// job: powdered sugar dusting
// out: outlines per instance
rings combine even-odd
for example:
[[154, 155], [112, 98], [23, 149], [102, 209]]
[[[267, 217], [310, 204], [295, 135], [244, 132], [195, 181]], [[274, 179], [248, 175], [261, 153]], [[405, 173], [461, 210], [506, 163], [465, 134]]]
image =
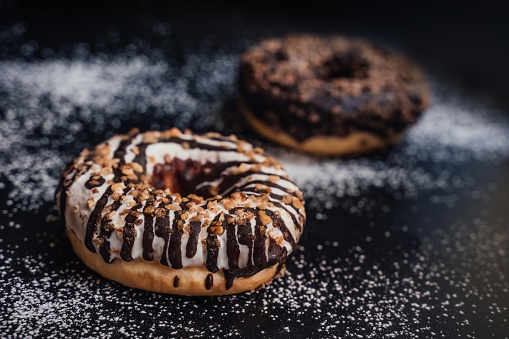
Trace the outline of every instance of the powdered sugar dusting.
[[[486, 102], [468, 98], [433, 78], [434, 104], [408, 133], [400, 145], [383, 155], [346, 159], [322, 159], [290, 151], [257, 138], [230, 107], [235, 91], [239, 54], [246, 42], [220, 50], [189, 51], [182, 66], [157, 51], [136, 54], [90, 55], [78, 46], [77, 57], [55, 57], [44, 61], [0, 60], [0, 190], [9, 200], [1, 202], [0, 245], [0, 332], [13, 337], [114, 337], [121, 336], [144, 337], [247, 337], [256, 332], [266, 336], [298, 337], [307, 332], [319, 337], [413, 337], [454, 337], [461, 333], [471, 337], [507, 334], [509, 252], [504, 248], [508, 241], [507, 219], [490, 216], [490, 207], [507, 199], [499, 181], [486, 181], [483, 176], [468, 170], [471, 163], [491, 170], [509, 158], [509, 123]], [[84, 266], [74, 255], [60, 223], [42, 222], [36, 212], [48, 212], [62, 167], [83, 149], [133, 127], [163, 129], [175, 126], [200, 132], [213, 130], [226, 134], [235, 133], [264, 148], [281, 161], [305, 194], [309, 219], [299, 250], [288, 261], [288, 275], [259, 292], [219, 298], [185, 298], [132, 290], [102, 278]], [[24, 25], [17, 25], [0, 37], [23, 34]], [[163, 22], [154, 22], [154, 29], [170, 32]], [[26, 43], [23, 56], [33, 44]]]
[[[0, 103], [5, 111], [0, 125], [3, 141], [0, 145], [0, 154], [6, 164], [2, 172], [14, 187], [9, 197], [31, 208], [37, 208], [52, 200], [59, 172], [67, 161], [82, 148], [100, 141], [100, 137], [90, 142], [86, 136], [91, 132], [105, 139], [128, 122], [132, 125], [141, 124], [147, 129], [159, 129], [171, 127], [193, 127], [198, 130], [214, 130], [227, 134], [234, 132], [236, 127], [226, 124], [222, 117], [221, 102], [231, 97], [235, 92], [236, 72], [238, 65], [238, 54], [221, 51], [211, 55], [201, 52], [190, 54], [182, 67], [176, 67], [160, 60], [153, 60], [143, 56], [127, 58], [121, 56], [72, 60], [64, 59], [37, 62], [11, 61], [0, 62], [0, 87], [6, 95], [0, 97]], [[263, 144], [269, 151], [280, 159], [309, 196], [318, 196], [317, 204], [323, 205], [332, 194], [338, 197], [358, 194], [360, 187], [389, 185], [393, 188], [403, 188], [406, 195], [413, 195], [418, 190], [434, 188], [439, 179], [416, 165], [417, 160], [431, 158], [436, 162], [464, 161], [470, 159], [483, 160], [507, 156], [509, 152], [509, 122], [488, 112], [481, 104], [465, 102], [457, 92], [437, 96], [434, 104], [410, 131], [402, 144], [394, 149], [385, 160], [366, 158], [342, 160], [334, 159], [325, 160], [290, 152], [282, 148]], [[435, 85], [435, 92], [441, 93], [441, 89]]]
[[[438, 230], [424, 239], [420, 247], [411, 236], [402, 234], [394, 242], [399, 255], [390, 262], [383, 261], [376, 249], [369, 246], [369, 240], [352, 247], [329, 241], [317, 245], [318, 256], [314, 256], [302, 246], [292, 260], [286, 277], [276, 281], [266, 289], [257, 292], [218, 298], [195, 298], [173, 297], [128, 289], [99, 277], [84, 267], [76, 258], [61, 266], [58, 257], [70, 250], [65, 238], [37, 233], [37, 237], [47, 248], [39, 255], [17, 256], [14, 248], [8, 245], [0, 250], [1, 272], [0, 279], [6, 293], [0, 295], [4, 321], [0, 326], [4, 333], [14, 331], [21, 336], [43, 336], [47, 337], [85, 335], [115, 336], [124, 329], [134, 337], [163, 335], [194, 337], [211, 336], [247, 336], [246, 328], [225, 325], [227, 320], [232, 325], [255, 313], [257, 321], [253, 324], [257, 331], [285, 331], [297, 336], [303, 327], [321, 336], [360, 336], [368, 338], [389, 337], [446, 337], [455, 332], [437, 325], [436, 316], [456, 319], [457, 326], [471, 332], [473, 338], [482, 335], [471, 322], [472, 317], [499, 317], [508, 311], [507, 307], [497, 305], [494, 289], [508, 293], [509, 285], [501, 270], [498, 276], [485, 276], [481, 286], [476, 281], [481, 278], [471, 274], [472, 268], [482, 270], [483, 265], [509, 265], [508, 252], [491, 253], [490, 248], [509, 241], [508, 236], [497, 231], [499, 225], [491, 226], [482, 220], [475, 220], [473, 226], [454, 222], [448, 230]], [[217, 319], [219, 314], [226, 318], [223, 325], [202, 326], [210, 319]], [[477, 314], [484, 303], [489, 305], [487, 314]], [[450, 251], [452, 246], [456, 255], [444, 261]], [[83, 323], [94, 323], [93, 327], [81, 328]], [[436, 247], [436, 239], [447, 245]], [[20, 276], [21, 271], [32, 278], [27, 279]], [[469, 297], [460, 297], [456, 290]], [[478, 238], [478, 242], [471, 242], [472, 237]]]

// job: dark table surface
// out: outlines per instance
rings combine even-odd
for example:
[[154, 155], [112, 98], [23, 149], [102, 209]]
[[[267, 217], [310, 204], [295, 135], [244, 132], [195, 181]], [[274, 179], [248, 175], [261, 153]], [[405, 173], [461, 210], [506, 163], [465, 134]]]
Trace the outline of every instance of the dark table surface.
[[[326, 8], [320, 2], [312, 8], [297, 4], [292, 16], [283, 10], [268, 10], [263, 6], [205, 7], [142, 1], [129, 6], [119, 3], [108, 8], [79, 1], [75, 7], [0, 0], [0, 274], [0, 332], [3, 336], [36, 337], [150, 337], [339, 337], [507, 337], [509, 312], [509, 122], [505, 80], [509, 75], [509, 48], [504, 33], [508, 24], [501, 9], [492, 6], [446, 5], [425, 7], [415, 14], [401, 4], [386, 8], [379, 4], [348, 4], [340, 11]], [[54, 210], [52, 196], [61, 170], [80, 150], [131, 128], [162, 129], [174, 126], [199, 132], [215, 130], [225, 134], [234, 133], [266, 149], [281, 160], [305, 193], [308, 222], [298, 250], [288, 261], [288, 274], [261, 291], [220, 298], [195, 298], [163, 295], [130, 289], [104, 279], [84, 266], [74, 254]], [[433, 105], [399, 145], [384, 154], [347, 159], [320, 159], [288, 151], [259, 139], [238, 115], [233, 102], [239, 54], [261, 38], [298, 31], [359, 35], [406, 52], [426, 70], [432, 84]]]

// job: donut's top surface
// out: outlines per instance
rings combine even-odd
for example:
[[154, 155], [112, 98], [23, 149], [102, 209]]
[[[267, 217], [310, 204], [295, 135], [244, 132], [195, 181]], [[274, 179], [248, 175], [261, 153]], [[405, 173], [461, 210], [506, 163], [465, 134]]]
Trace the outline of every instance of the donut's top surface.
[[362, 130], [383, 134], [392, 128], [396, 131], [402, 130], [407, 125], [414, 122], [423, 110], [428, 106], [429, 92], [422, 71], [402, 55], [361, 39], [338, 36], [291, 35], [281, 38], [269, 38], [252, 47], [241, 56], [240, 79], [240, 90], [246, 102], [255, 114], [272, 125], [291, 132], [298, 139], [302, 140], [314, 135], [333, 135], [344, 136], [355, 130]]
[[199, 135], [173, 129], [162, 132], [131, 133], [127, 135], [118, 135], [90, 149], [85, 149], [64, 172], [57, 196], [60, 214], [65, 216], [67, 227], [71, 229], [90, 251], [99, 253], [107, 263], [117, 258], [127, 261], [138, 259], [154, 261], [176, 269], [193, 266], [204, 266], [211, 272], [225, 269], [225, 277], [250, 276], [265, 268], [285, 261], [287, 254], [294, 250], [303, 228], [305, 217], [302, 194], [279, 163], [264, 154], [262, 150], [232, 136], [226, 137], [213, 133]]

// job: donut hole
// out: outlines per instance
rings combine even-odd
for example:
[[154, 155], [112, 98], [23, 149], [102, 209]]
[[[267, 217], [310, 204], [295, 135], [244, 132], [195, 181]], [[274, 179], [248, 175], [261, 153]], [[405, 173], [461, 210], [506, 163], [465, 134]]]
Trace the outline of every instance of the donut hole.
[[178, 193], [184, 196], [191, 194], [198, 194], [207, 198], [213, 195], [208, 192], [198, 192], [197, 187], [199, 184], [207, 180], [210, 175], [215, 164], [210, 163], [208, 162], [203, 164], [199, 162], [190, 159], [184, 160], [175, 157], [171, 162], [167, 162], [163, 164], [155, 164], [153, 170], [151, 178], [151, 185], [157, 189], [170, 189], [171, 192]]
[[356, 53], [348, 52], [343, 54], [337, 54], [323, 63], [323, 64], [319, 70], [319, 75], [326, 80], [343, 78], [350, 79], [363, 79], [368, 78], [369, 62]]
[[289, 58], [288, 54], [285, 51], [281, 50], [277, 50], [274, 55], [276, 61], [280, 62], [287, 61]]

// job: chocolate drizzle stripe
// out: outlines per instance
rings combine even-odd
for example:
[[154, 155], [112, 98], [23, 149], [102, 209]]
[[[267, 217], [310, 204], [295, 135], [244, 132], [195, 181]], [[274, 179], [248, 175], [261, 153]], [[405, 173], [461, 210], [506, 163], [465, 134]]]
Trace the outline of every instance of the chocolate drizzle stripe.
[[[249, 208], [243, 207], [235, 207], [228, 211], [229, 214], [234, 214], [236, 210], [247, 210], [257, 216], [259, 211], [264, 211], [272, 219], [274, 227], [280, 229], [283, 235], [284, 240], [286, 240], [291, 246], [294, 250], [296, 246], [295, 238], [294, 240], [292, 233], [288, 229], [284, 221], [277, 215], [272, 211], [268, 209]], [[240, 244], [240, 237], [239, 242]]]
[[[271, 266], [277, 263], [284, 263], [286, 259], [287, 255], [287, 251], [286, 247], [278, 245], [275, 240], [271, 238], [270, 240], [269, 238], [268, 255], [268, 266]], [[281, 267], [278, 267], [278, 272], [277, 270], [278, 273]]]
[[293, 237], [293, 236], [282, 219], [277, 215], [270, 210], [266, 209], [265, 212], [272, 219], [274, 227], [280, 229], [283, 235], [284, 240], [288, 242], [291, 246], [294, 251], [296, 247], [296, 243]]
[[298, 221], [293, 213], [291, 213], [281, 204], [277, 202], [273, 201], [272, 204], [276, 207], [280, 208], [286, 211], [290, 216], [291, 217], [294, 224], [299, 230], [300, 231], [302, 230], [302, 226]]
[[190, 227], [189, 236], [186, 247], [186, 257], [189, 258], [193, 258], [197, 252], [197, 249], [200, 231], [201, 231], [201, 222], [197, 221], [191, 221], [190, 223]]
[[[272, 182], [263, 180], [254, 180], [237, 187], [237, 190], [242, 191], [246, 190], [248, 186], [259, 184], [284, 191], [285, 192], [289, 195], [291, 195], [298, 198], [295, 191], [291, 191], [290, 189]], [[296, 188], [294, 184], [292, 182], [292, 185]]]
[[[103, 259], [107, 263], [111, 262], [110, 249], [110, 243], [108, 239], [113, 231], [113, 227], [110, 227], [111, 220], [107, 219], [105, 215], [101, 221], [99, 237], [102, 241], [101, 246], [100, 244], [99, 252]], [[110, 211], [117, 211], [121, 205], [121, 202], [117, 200], [112, 203], [111, 206]]]
[[173, 143], [181, 145], [185, 143], [188, 144], [185, 146], [191, 149], [196, 149], [214, 151], [236, 152], [236, 148], [226, 148], [207, 144], [198, 142], [198, 141], [191, 139], [192, 140], [187, 140], [176, 137], [171, 137], [173, 138], [161, 140], [157, 143]]
[[109, 197], [112, 193], [111, 186], [109, 186], [99, 200], [97, 201], [94, 209], [90, 215], [86, 228], [86, 232], [84, 241], [85, 245], [91, 252], [96, 253], [96, 250], [93, 244], [93, 237], [97, 230], [97, 226], [103, 209], [106, 205], [108, 201]]
[[151, 144], [145, 143], [141, 143], [134, 146], [138, 148], [138, 154], [134, 156], [133, 162], [140, 164], [145, 172], [146, 172], [147, 157], [146, 156], [146, 148]]
[[248, 223], [243, 225], [239, 225], [238, 228], [237, 235], [239, 245], [243, 245], [248, 247], [248, 260], [246, 264], [247, 267], [252, 267], [253, 265], [252, 259], [253, 255], [252, 256], [253, 250], [253, 244], [254, 236], [252, 232], [252, 227], [250, 221], [248, 221]]
[[136, 235], [135, 225], [134, 224], [138, 218], [137, 215], [138, 210], [143, 206], [139, 204], [132, 208], [125, 218], [125, 225], [123, 229], [123, 233], [122, 246], [120, 252], [120, 256], [123, 260], [128, 261], [132, 261], [133, 259], [132, 254], [132, 250], [134, 243]]
[[121, 165], [125, 164], [125, 159], [124, 159], [126, 152], [127, 147], [131, 144], [134, 138], [133, 136], [130, 136], [125, 139], [121, 140], [119, 144], [117, 149], [115, 150], [113, 154], [113, 158], [117, 158], [120, 159]]
[[178, 275], [174, 277], [173, 286], [176, 288], [180, 287], [179, 286], [180, 278]]
[[212, 274], [208, 274], [205, 280], [205, 286], [207, 290], [210, 290], [213, 286], [213, 276]]
[[265, 245], [266, 239], [265, 232], [262, 232], [261, 229], [263, 226], [259, 217], [257, 216], [255, 219], [256, 222], [254, 235], [255, 237], [253, 243], [253, 262], [256, 267], [261, 267], [265, 268], [267, 265], [266, 249]]
[[[260, 172], [256, 171], [249, 170], [244, 172], [237, 174], [225, 176], [218, 186], [218, 190], [220, 194], [224, 196], [231, 192], [232, 190], [237, 188], [237, 183], [248, 177], [252, 175], [256, 175], [277, 176], [282, 180], [286, 180], [294, 185], [291, 181], [283, 177], [283, 176], [271, 173]], [[248, 184], [256, 180], [248, 182], [238, 185], [241, 186]], [[270, 181], [261, 181], [264, 182], [270, 182]]]
[[[226, 226], [227, 240], [227, 249], [228, 265], [229, 269], [235, 269], [239, 267], [240, 248], [238, 242], [237, 243], [236, 227], [235, 223], [230, 223], [228, 222]], [[226, 220], [227, 220], [233, 216], [227, 215], [225, 216]]]
[[90, 190], [91, 189], [102, 186], [104, 184], [105, 180], [102, 176], [96, 179], [92, 178], [94, 177], [92, 175], [86, 182], [84, 185], [86, 188]]
[[150, 261], [154, 261], [154, 251], [153, 247], [154, 231], [154, 216], [151, 214], [145, 214], [146, 209], [151, 205], [147, 202], [145, 206], [143, 211], [144, 219], [144, 227], [142, 239], [143, 253], [142, 255], [144, 260]]
[[163, 253], [162, 251], [160, 263], [163, 265], [169, 266], [168, 257], [168, 252], [169, 238], [172, 231], [169, 225], [170, 223], [169, 210], [164, 218], [156, 217], [155, 226], [155, 235], [161, 238], [163, 238], [164, 242]]
[[217, 265], [218, 256], [219, 252], [219, 240], [218, 240], [216, 235], [210, 234], [209, 234], [206, 239], [207, 256], [206, 261], [206, 268], [211, 272], [217, 272], [219, 269]]
[[182, 254], [181, 249], [182, 241], [183, 227], [179, 226], [183, 222], [180, 219], [182, 212], [178, 211], [175, 213], [172, 225], [172, 231], [169, 240], [168, 249], [167, 247], [168, 254], [168, 258], [172, 268], [179, 269], [183, 268], [182, 261]]
[[[290, 211], [281, 204], [278, 202], [281, 201], [283, 197], [279, 195], [270, 192], [269, 197], [274, 200], [270, 200], [272, 203], [277, 204], [279, 208], [280, 207], [287, 211], [290, 215], [294, 215]], [[260, 192], [253, 188], [245, 188], [240, 191], [245, 193], [248, 192], [251, 194], [254, 194], [258, 196], [264, 193], [260, 193]], [[292, 204], [287, 204], [287, 206], [290, 206], [297, 214], [298, 215], [304, 217], [304, 215], [299, 208], [296, 207]]]

